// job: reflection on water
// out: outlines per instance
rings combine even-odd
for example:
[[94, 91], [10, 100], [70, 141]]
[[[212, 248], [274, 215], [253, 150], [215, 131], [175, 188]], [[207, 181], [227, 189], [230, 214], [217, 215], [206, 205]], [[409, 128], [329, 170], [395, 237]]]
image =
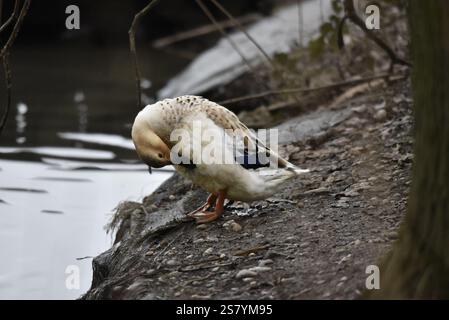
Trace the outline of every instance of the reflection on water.
[[[91, 259], [77, 260], [77, 258], [97, 255], [110, 247], [111, 239], [105, 233], [103, 229], [114, 207], [122, 200], [140, 200], [152, 191], [169, 176], [170, 172], [159, 172], [152, 175], [140, 170], [113, 171], [103, 170], [70, 170], [48, 164], [20, 161], [0, 160], [0, 299], [25, 298], [38, 299], [68, 299], [77, 298], [89, 288], [91, 279]], [[76, 290], [67, 290], [65, 269], [72, 265], [79, 267], [80, 273], [80, 288]]]
[[[5, 130], [0, 137], [0, 299], [56, 299], [76, 299], [89, 288], [91, 279], [91, 259], [76, 260], [77, 258], [97, 255], [110, 247], [112, 241], [103, 228], [117, 204], [125, 200], [140, 200], [151, 192], [170, 176], [171, 171], [159, 171], [150, 176], [146, 167], [137, 160], [130, 136], [130, 124], [138, 110], [135, 104], [134, 78], [127, 47], [119, 48], [75, 47], [33, 47], [24, 48], [16, 47], [11, 57], [14, 75], [13, 108]], [[164, 53], [154, 52], [143, 45], [140, 50], [142, 73], [145, 77], [142, 86], [148, 102], [155, 91], [185, 63]], [[68, 290], [66, 286], [67, 266], [74, 266], [80, 270], [80, 289]], [[0, 90], [0, 101], [5, 101], [4, 90]]]

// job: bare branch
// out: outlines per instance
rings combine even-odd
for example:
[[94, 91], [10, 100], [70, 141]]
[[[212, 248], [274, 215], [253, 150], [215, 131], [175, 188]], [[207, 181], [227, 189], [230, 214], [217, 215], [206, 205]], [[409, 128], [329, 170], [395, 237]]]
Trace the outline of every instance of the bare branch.
[[211, 21], [220, 32], [228, 41], [235, 51], [239, 54], [241, 58], [251, 71], [254, 73], [254, 70], [251, 65], [249, 61], [244, 55], [238, 47], [236, 43], [229, 37], [222, 27], [217, 21], [209, 10], [204, 4], [201, 0], [196, 0], [197, 3], [205, 14]]
[[15, 24], [7, 41], [3, 47], [0, 52], [0, 57], [3, 63], [3, 68], [5, 76], [6, 89], [6, 93], [7, 99], [5, 110], [2, 117], [0, 121], [0, 135], [6, 125], [7, 119], [10, 111], [11, 105], [11, 89], [12, 87], [11, 72], [9, 64], [9, 51], [16, 38], [18, 34], [23, 21], [28, 11], [31, 1], [32, 0], [25, 0], [20, 10], [18, 17], [17, 18], [18, 7], [18, 1], [15, 1], [14, 9], [12, 14], [4, 24], [0, 28], [0, 32], [6, 29], [7, 26], [17, 17]]
[[242, 26], [238, 20], [234, 18], [230, 12], [225, 9], [217, 0], [210, 0], [219, 10], [227, 16], [242, 33], [254, 44], [264, 57], [270, 66], [274, 66], [272, 60], [268, 54], [265, 51], [257, 42]]
[[3, 57], [7, 51], [9, 51], [17, 36], [21, 26], [24, 18], [27, 13], [28, 10], [31, 2], [31, 0], [25, 0], [25, 1], [20, 11], [19, 15], [9, 38], [4, 46], [0, 52], [0, 57]]
[[298, 37], [299, 35], [298, 42], [300, 47], [303, 47], [304, 43], [304, 25], [303, 8], [303, 4], [301, 0], [297, 0], [298, 14]]
[[392, 65], [397, 64], [403, 65], [411, 67], [411, 63], [404, 60], [396, 55], [389, 45], [380, 38], [373, 32], [367, 28], [364, 22], [357, 14], [355, 10], [353, 0], [344, 0], [345, 16], [340, 24], [339, 29], [339, 38], [341, 42], [339, 45], [341, 48], [344, 44], [342, 40], [342, 31], [343, 25], [346, 19], [348, 19], [359, 27], [366, 35], [370, 39], [377, 44], [380, 48], [384, 50], [389, 57], [392, 62]]
[[[216, 27], [214, 23], [206, 25], [186, 31], [180, 32], [173, 35], [157, 39], [152, 43], [153, 47], [158, 48], [163, 48], [178, 42], [190, 39], [196, 37], [219, 31]], [[256, 21], [260, 19], [260, 16], [257, 14], [251, 14], [237, 18], [237, 20], [242, 24], [244, 24]], [[222, 28], [228, 28], [234, 26], [234, 22], [227, 20], [219, 23]]]
[[128, 32], [129, 36], [129, 41], [130, 49], [133, 61], [136, 80], [137, 104], [138, 108], [141, 108], [141, 77], [138, 62], [136, 47], [135, 36], [137, 27], [140, 21], [153, 7], [159, 0], [153, 0], [144, 7], [144, 8], [135, 15], [130, 28]]
[[6, 91], [7, 100], [5, 110], [2, 117], [0, 121], [0, 136], [6, 124], [7, 119], [10, 111], [11, 103], [11, 87], [12, 89], [11, 73], [9, 65], [9, 53], [7, 53], [2, 57], [3, 65], [3, 70], [5, 75]]
[[12, 21], [16, 18], [19, 11], [19, 0], [15, 0], [14, 7], [13, 11], [11, 15], [3, 25], [1, 25], [0, 29], [0, 33], [10, 25]]
[[356, 79], [348, 80], [331, 84], [312, 88], [293, 88], [277, 90], [270, 90], [256, 94], [249, 95], [226, 100], [219, 102], [219, 104], [226, 105], [232, 104], [248, 100], [257, 99], [273, 95], [286, 94], [290, 94], [307, 93], [316, 91], [323, 90], [335, 89], [348, 86], [357, 85], [363, 83], [370, 82], [379, 79], [388, 78], [392, 75], [390, 73], [382, 74], [360, 79]]

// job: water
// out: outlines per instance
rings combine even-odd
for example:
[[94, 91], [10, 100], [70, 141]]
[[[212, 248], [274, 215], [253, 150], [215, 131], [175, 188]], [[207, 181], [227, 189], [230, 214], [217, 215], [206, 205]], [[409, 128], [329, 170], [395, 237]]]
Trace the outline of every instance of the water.
[[[169, 171], [148, 174], [147, 167], [137, 160], [130, 136], [130, 126], [137, 111], [135, 104], [134, 79], [127, 48], [65, 47], [34, 47], [15, 47], [12, 57], [14, 84], [14, 101], [7, 126], [0, 139], [0, 299], [75, 299], [89, 288], [92, 274], [90, 258], [79, 258], [96, 256], [111, 246], [111, 235], [107, 235], [104, 228], [119, 201], [139, 201], [155, 189], [173, 173]], [[140, 51], [144, 81], [144, 93], [148, 99], [165, 81], [182, 67], [186, 62], [143, 47]], [[73, 271], [79, 272], [79, 288], [65, 285]], [[4, 102], [4, 93], [0, 89], [0, 99]]]
[[[89, 288], [91, 280], [91, 259], [76, 260], [88, 256], [96, 256], [110, 247], [111, 237], [107, 236], [103, 228], [117, 203], [124, 200], [137, 201], [150, 193], [161, 183], [170, 176], [169, 172], [150, 175], [144, 170], [120, 171], [114, 170], [76, 170], [61, 168], [55, 164], [47, 164], [25, 161], [0, 160], [0, 187], [0, 198], [3, 202], [0, 206], [0, 250], [1, 254], [0, 275], [0, 299], [68, 299], [77, 298]], [[71, 265], [79, 269], [81, 287], [69, 290], [66, 286], [66, 270]]]

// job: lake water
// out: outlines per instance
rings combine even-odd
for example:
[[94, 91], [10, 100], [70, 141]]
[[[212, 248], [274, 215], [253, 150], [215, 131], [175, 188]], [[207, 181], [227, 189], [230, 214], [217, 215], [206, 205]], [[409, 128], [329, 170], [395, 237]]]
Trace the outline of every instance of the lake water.
[[[104, 227], [118, 203], [125, 200], [138, 201], [150, 193], [173, 173], [169, 171], [148, 173], [147, 168], [137, 160], [130, 138], [130, 126], [137, 111], [135, 100], [134, 81], [127, 48], [113, 48], [19, 47], [13, 51], [14, 101], [7, 126], [0, 139], [0, 299], [75, 299], [89, 289], [92, 273], [91, 258], [77, 259], [97, 255], [111, 246], [111, 235], [105, 234]], [[141, 85], [148, 97], [186, 63], [143, 47], [141, 52], [143, 73], [147, 77]], [[79, 275], [79, 286], [66, 286], [66, 281], [74, 269]], [[4, 93], [0, 90], [0, 101], [4, 101]]]

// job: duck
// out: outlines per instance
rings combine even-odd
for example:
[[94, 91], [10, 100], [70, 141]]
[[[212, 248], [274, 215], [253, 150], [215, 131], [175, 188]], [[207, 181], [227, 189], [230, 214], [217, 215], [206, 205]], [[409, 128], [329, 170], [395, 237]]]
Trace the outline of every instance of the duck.
[[172, 165], [179, 174], [205, 190], [210, 194], [204, 204], [187, 215], [199, 224], [209, 223], [219, 218], [224, 211], [225, 200], [248, 202], [265, 199], [280, 191], [283, 185], [291, 179], [310, 171], [298, 167], [280, 156], [272, 146], [268, 147], [267, 143], [240, 121], [236, 114], [221, 105], [199, 96], [186, 95], [178, 97], [165, 99], [146, 106], [137, 115], [132, 126], [131, 135], [138, 156], [148, 167], [151, 174], [151, 168], [160, 168]]

